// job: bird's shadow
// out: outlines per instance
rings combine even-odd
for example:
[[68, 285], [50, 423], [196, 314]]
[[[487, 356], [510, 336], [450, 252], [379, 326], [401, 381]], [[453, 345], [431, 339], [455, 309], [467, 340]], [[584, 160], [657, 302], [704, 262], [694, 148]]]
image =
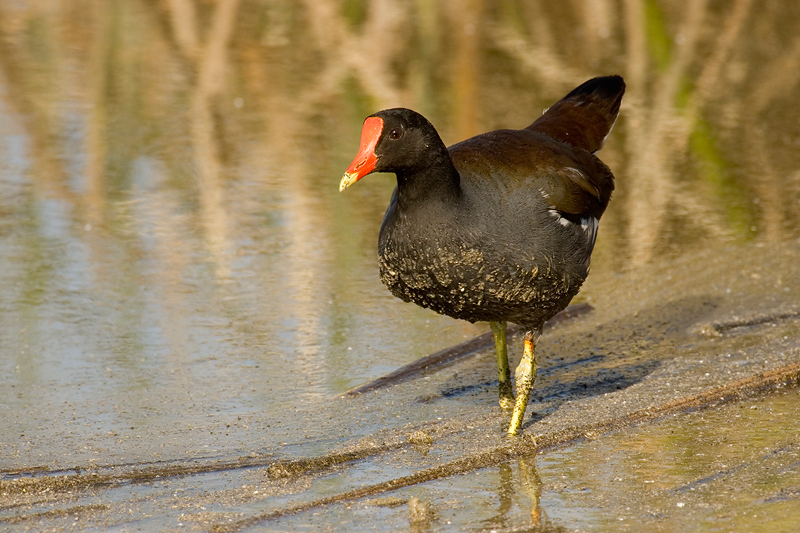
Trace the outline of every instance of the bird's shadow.
[[[679, 355], [681, 346], [689, 346], [692, 342], [692, 325], [708, 320], [720, 305], [717, 300], [707, 297], [686, 297], [632, 313], [623, 320], [605, 321], [597, 314], [554, 329], [542, 339], [537, 348], [538, 370], [524, 427], [530, 426], [555, 411], [564, 403], [613, 392], [626, 388], [641, 381], [660, 366], [662, 362]], [[416, 399], [426, 403], [438, 399], [480, 396], [493, 403], [498, 384], [496, 379], [468, 382], [462, 377], [455, 376], [443, 383], [437, 393]], [[491, 367], [488, 360], [493, 353], [478, 357], [468, 364], [481, 366], [484, 377]]]

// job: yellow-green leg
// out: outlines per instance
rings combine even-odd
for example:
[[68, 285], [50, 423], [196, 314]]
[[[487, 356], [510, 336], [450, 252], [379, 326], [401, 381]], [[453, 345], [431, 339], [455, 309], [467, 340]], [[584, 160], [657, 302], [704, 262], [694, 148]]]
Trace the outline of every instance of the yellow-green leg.
[[516, 396], [516, 400], [510, 424], [507, 433], [510, 437], [518, 434], [520, 430], [532, 387], [536, 377], [537, 369], [534, 350], [540, 334], [539, 332], [527, 331], [524, 337], [524, 349], [522, 358], [515, 372]]
[[491, 321], [490, 325], [494, 337], [497, 359], [499, 386], [499, 400], [500, 406], [504, 409], [511, 409], [514, 404], [514, 399], [510, 377], [510, 370], [508, 362], [506, 335], [507, 324], [505, 321], [497, 322]]

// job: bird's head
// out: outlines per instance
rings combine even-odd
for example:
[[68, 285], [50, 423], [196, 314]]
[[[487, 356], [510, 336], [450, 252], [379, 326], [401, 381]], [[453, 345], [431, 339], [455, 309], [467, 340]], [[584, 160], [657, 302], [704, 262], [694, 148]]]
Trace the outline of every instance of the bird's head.
[[340, 182], [340, 191], [343, 191], [365, 176], [373, 172], [399, 172], [423, 167], [430, 163], [430, 150], [447, 150], [430, 122], [417, 112], [402, 107], [380, 111], [366, 118], [363, 125], [359, 150]]

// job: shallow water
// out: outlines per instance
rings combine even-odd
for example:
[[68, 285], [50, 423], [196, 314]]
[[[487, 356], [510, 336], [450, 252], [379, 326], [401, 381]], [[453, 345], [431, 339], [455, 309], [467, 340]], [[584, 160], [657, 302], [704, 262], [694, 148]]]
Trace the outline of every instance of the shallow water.
[[[651, 425], [630, 428], [550, 454], [503, 463], [468, 474], [394, 492], [394, 499], [367, 499], [353, 504], [332, 506], [319, 513], [306, 512], [254, 529], [260, 531], [305, 530], [396, 531], [415, 526], [420, 530], [521, 531], [693, 531], [795, 531], [797, 515], [797, 494], [800, 483], [800, 446], [797, 441], [797, 422], [800, 411], [800, 394], [795, 390], [767, 398], [741, 402], [712, 410], [672, 416]], [[413, 497], [427, 502], [432, 512], [425, 525], [415, 524], [408, 506], [396, 502]]]
[[[485, 358], [366, 400], [335, 401], [335, 396], [425, 355], [485, 332], [487, 325], [458, 322], [395, 300], [377, 280], [376, 237], [394, 177], [373, 175], [340, 195], [337, 183], [356, 151], [363, 117], [381, 108], [402, 105], [426, 114], [448, 144], [492, 128], [525, 126], [572, 87], [593, 76], [619, 72], [629, 85], [619, 120], [600, 156], [614, 170], [618, 186], [601, 226], [590, 278], [578, 300], [592, 303], [604, 332], [588, 333], [577, 324], [543, 340], [542, 392], [529, 420], [558, 411], [563, 400], [595, 396], [640, 382], [665, 360], [682, 357], [698, 343], [713, 356], [722, 348], [671, 334], [693, 325], [707, 314], [787, 311], [800, 299], [791, 260], [798, 255], [800, 188], [800, 42], [796, 30], [800, 9], [794, 2], [591, 2], [558, 5], [535, 1], [444, 4], [373, 2], [23, 2], [0, 0], [0, 469], [7, 480], [34, 472], [258, 456], [281, 458], [318, 456], [381, 430], [494, 412], [496, 375]], [[797, 471], [776, 466], [785, 452], [764, 459], [752, 433], [733, 431], [726, 417], [748, 414], [769, 434], [763, 447], [795, 454], [797, 427], [770, 412], [797, 412], [796, 396], [788, 393], [641, 426], [542, 456], [535, 461], [543, 485], [541, 505], [554, 528], [604, 530], [647, 524], [662, 529], [751, 528], [743, 511], [797, 521]], [[516, 462], [423, 485], [419, 497], [439, 509], [436, 520], [419, 520], [415, 527], [477, 529], [524, 527], [494, 515], [525, 516], [530, 499], [520, 480], [533, 475]], [[166, 490], [213, 494], [242, 489], [260, 475], [256, 469], [167, 480], [162, 487], [125, 484], [75, 503], [130, 502], [131, 516], [88, 510], [78, 527], [173, 529], [192, 498], [163, 499]], [[676, 458], [692, 452], [685, 440], [667, 438], [668, 431], [695, 435], [697, 440], [733, 433], [729, 457], [717, 450], [668, 475]], [[320, 481], [248, 504], [254, 512], [338, 491], [336, 480]], [[406, 501], [400, 506], [353, 504], [364, 526], [385, 521], [387, 530], [409, 526]], [[684, 506], [672, 490], [735, 463], [752, 465], [692, 492]], [[47, 510], [50, 499], [0, 503], [3, 521]], [[348, 485], [391, 474], [375, 459], [345, 471]], [[323, 512], [310, 529], [337, 529], [338, 520], [356, 520], [341, 508]], [[736, 510], [727, 495], [743, 482], [763, 487]], [[760, 329], [738, 338], [752, 346], [776, 340], [770, 330]], [[13, 524], [44, 529], [63, 519], [47, 515]], [[302, 528], [303, 513], [283, 519], [287, 527]], [[626, 504], [609, 503], [609, 484]], [[281, 521], [256, 527], [282, 529]]]

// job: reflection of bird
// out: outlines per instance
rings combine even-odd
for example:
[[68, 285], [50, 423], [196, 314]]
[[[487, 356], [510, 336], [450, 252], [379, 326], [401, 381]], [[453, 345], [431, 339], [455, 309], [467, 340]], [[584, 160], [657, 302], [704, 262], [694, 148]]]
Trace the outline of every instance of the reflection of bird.
[[[452, 317], [472, 321], [489, 321], [495, 336], [502, 407], [514, 408], [508, 434], [518, 434], [536, 374], [534, 349], [545, 321], [567, 306], [586, 278], [599, 220], [615, 187], [612, 172], [592, 154], [600, 149], [616, 119], [625, 87], [621, 76], [590, 79], [564, 97], [525, 130], [499, 130], [479, 135], [447, 148], [432, 125], [418, 113], [402, 108], [379, 111], [364, 121], [359, 152], [340, 182], [341, 191], [373, 171], [394, 172], [398, 182], [380, 229], [379, 256], [382, 281], [395, 296]], [[524, 355], [516, 371], [516, 401], [512, 393], [505, 338], [507, 320], [519, 324], [524, 331]]]

